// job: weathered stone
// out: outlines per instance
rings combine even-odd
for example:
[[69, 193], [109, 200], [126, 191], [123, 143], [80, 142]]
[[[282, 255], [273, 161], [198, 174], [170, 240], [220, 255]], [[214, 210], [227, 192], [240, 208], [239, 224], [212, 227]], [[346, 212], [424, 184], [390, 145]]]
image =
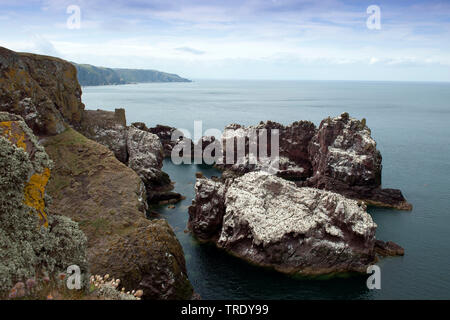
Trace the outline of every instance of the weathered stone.
[[299, 188], [294, 183], [263, 172], [252, 172], [235, 179], [230, 179], [222, 182], [205, 179], [198, 179], [196, 185], [196, 198], [189, 210], [189, 229], [201, 240], [211, 240], [234, 255], [261, 266], [272, 267], [280, 272], [310, 275], [352, 271], [365, 272], [368, 265], [376, 261], [374, 247], [376, 225], [366, 210], [364, 205], [335, 193], [311, 188]]
[[[215, 166], [224, 171], [225, 176], [232, 176], [231, 170], [234, 174], [240, 175], [253, 171], [268, 171], [286, 179], [296, 181], [298, 185], [322, 189], [339, 193], [347, 197], [364, 201], [369, 205], [390, 207], [402, 210], [411, 210], [413, 206], [405, 200], [400, 190], [394, 189], [381, 189], [381, 181], [382, 157], [378, 150], [364, 119], [360, 121], [355, 119], [345, 113], [338, 117], [324, 119], [317, 130], [312, 122], [304, 121], [295, 122], [287, 127], [271, 121], [263, 122], [256, 126], [244, 127], [237, 124], [233, 124], [226, 127], [222, 138], [223, 158], [222, 163]], [[249, 150], [251, 132], [260, 132], [265, 129], [268, 138], [266, 154], [271, 156], [271, 132], [278, 129], [279, 135], [279, 157], [272, 156], [270, 160], [265, 160], [258, 155], [258, 164], [250, 162], [256, 158]], [[237, 140], [245, 137], [245, 152], [243, 157], [238, 159], [236, 155], [238, 150]], [[234, 160], [232, 164], [227, 163], [227, 145], [234, 145]], [[255, 150], [259, 149], [262, 141], [258, 140]]]
[[20, 116], [0, 112], [0, 241], [2, 249], [0, 251], [0, 298], [4, 296], [15, 283], [43, 274], [54, 277], [61, 272], [65, 272], [68, 266], [75, 264], [79, 266], [85, 275], [88, 271], [86, 256], [86, 237], [74, 222], [67, 218], [47, 214], [46, 201], [46, 185], [52, 164], [44, 150], [38, 143], [36, 138]]
[[124, 109], [115, 109], [115, 112], [100, 110], [85, 110], [80, 132], [88, 138], [97, 142], [107, 147], [112, 150], [119, 161], [126, 164], [128, 161], [127, 138], [127, 127]]
[[337, 192], [351, 198], [363, 200], [369, 204], [411, 210], [412, 206], [407, 202], [399, 190], [387, 189], [381, 189], [382, 156], [376, 147], [376, 142], [372, 139], [370, 130], [366, 125], [365, 121], [360, 121], [350, 117], [346, 112], [338, 117], [326, 119], [322, 121], [317, 134], [313, 137], [309, 145], [309, 152], [313, 170], [313, 174], [304, 185]]
[[52, 135], [60, 133], [65, 129], [67, 123], [75, 127], [80, 124], [84, 107], [81, 101], [81, 89], [78, 83], [75, 67], [69, 62], [56, 58], [25, 53], [19, 53], [0, 47], [0, 111], [5, 111], [22, 116], [27, 124], [37, 135]]
[[[190, 144], [191, 153], [188, 157], [193, 157], [193, 152], [194, 144], [191, 139], [184, 137], [183, 133], [175, 128], [167, 126], [162, 125], [158, 125], [152, 128], [148, 128], [147, 131], [156, 135], [159, 137], [163, 146], [164, 152], [164, 157], [171, 157], [172, 151], [174, 147], [182, 141], [182, 143], [186, 143]], [[176, 136], [181, 137], [177, 140], [172, 140], [172, 136]], [[183, 153], [180, 153], [180, 156], [183, 156]]]
[[190, 285], [186, 275], [182, 248], [169, 226], [162, 226], [160, 222], [150, 221], [145, 218], [146, 206], [146, 189], [140, 177], [130, 168], [120, 162], [108, 148], [86, 138], [72, 129], [61, 134], [47, 139], [44, 146], [55, 163], [52, 179], [49, 184], [48, 190], [53, 199], [51, 210], [66, 215], [78, 222], [88, 239], [88, 258], [92, 274], [108, 274], [121, 280], [126, 289], [144, 289], [144, 298], [172, 299], [176, 292], [181, 294], [176, 297], [188, 299], [193, 293], [188, 289]]
[[99, 269], [106, 270], [115, 277], [121, 279], [121, 283], [127, 290], [138, 287], [143, 290], [145, 299], [188, 299], [193, 295], [193, 290], [188, 279], [185, 264], [184, 253], [171, 228], [165, 220], [155, 220], [151, 221], [142, 221], [135, 231], [124, 236], [112, 239], [107, 250], [98, 252], [97, 256], [97, 265]]
[[129, 157], [128, 165], [141, 177], [146, 185], [161, 185], [161, 181], [160, 181], [162, 173], [161, 171], [163, 158], [163, 149], [159, 137], [146, 131], [141, 130], [133, 126], [128, 129], [127, 142]]
[[380, 255], [383, 256], [403, 256], [404, 254], [404, 250], [402, 247], [395, 243], [391, 241], [385, 242], [381, 240], [376, 240], [375, 243], [375, 252]]
[[[218, 166], [224, 169], [230, 169], [241, 174], [253, 171], [266, 170], [271, 165], [270, 163], [265, 166], [264, 160], [258, 152], [258, 164], [254, 164], [250, 163], [250, 157], [255, 157], [256, 155], [250, 153], [249, 149], [250, 142], [248, 138], [252, 132], [267, 137], [265, 151], [267, 156], [271, 156], [271, 137], [273, 130], [278, 130], [279, 144], [279, 153], [278, 162], [277, 175], [286, 178], [296, 180], [303, 180], [310, 176], [312, 171], [308, 151], [308, 146], [309, 142], [316, 132], [314, 124], [308, 121], [303, 121], [295, 122], [287, 127], [275, 122], [269, 121], [263, 122], [256, 126], [245, 127], [237, 124], [230, 125], [225, 128], [222, 139], [223, 149], [223, 163], [226, 165]], [[237, 139], [240, 137], [245, 137], [245, 154], [244, 158], [237, 159]], [[235, 159], [235, 163], [231, 165], [226, 162], [228, 144], [234, 144]], [[257, 143], [258, 151], [262, 143], [260, 137]]]

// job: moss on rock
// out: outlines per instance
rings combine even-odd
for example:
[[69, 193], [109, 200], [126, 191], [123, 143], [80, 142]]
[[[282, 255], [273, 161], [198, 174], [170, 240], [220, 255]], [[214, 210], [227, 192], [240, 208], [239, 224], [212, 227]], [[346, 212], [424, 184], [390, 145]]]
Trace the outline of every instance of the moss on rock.
[[[41, 174], [49, 174], [49, 167], [51, 163], [42, 148], [38, 145], [28, 129], [22, 134], [34, 149], [29, 149], [15, 145], [5, 131], [0, 131], [0, 287], [0, 296], [4, 295], [17, 282], [41, 273], [53, 275], [65, 270], [69, 265], [76, 264], [81, 268], [82, 272], [88, 273], [86, 255], [86, 238], [76, 223], [65, 217], [50, 216], [44, 225], [40, 221], [38, 211], [45, 209], [44, 202], [45, 187], [40, 195], [38, 207], [29, 206], [26, 200], [26, 187], [31, 188], [29, 182], [31, 177], [35, 177], [41, 169]], [[0, 114], [0, 119], [5, 120], [9, 115]], [[23, 121], [17, 124], [26, 127]]]

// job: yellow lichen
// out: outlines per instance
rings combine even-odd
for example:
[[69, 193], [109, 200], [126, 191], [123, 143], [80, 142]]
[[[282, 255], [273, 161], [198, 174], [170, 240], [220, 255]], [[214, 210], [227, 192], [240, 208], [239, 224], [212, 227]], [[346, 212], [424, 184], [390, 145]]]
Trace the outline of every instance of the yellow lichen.
[[[24, 203], [28, 206], [35, 209], [39, 216], [41, 223], [46, 227], [48, 227], [48, 222], [47, 215], [45, 211], [45, 189], [48, 183], [50, 176], [50, 169], [45, 168], [43, 172], [34, 174], [30, 179], [24, 189], [24, 194], [25, 198]], [[24, 131], [22, 130], [18, 121], [5, 121], [0, 123], [0, 134], [10, 141], [18, 147], [23, 149], [27, 152], [31, 151], [27, 150], [26, 135]]]
[[13, 143], [18, 147], [22, 148], [26, 151], [27, 151], [27, 147], [25, 142], [26, 136], [25, 138], [25, 133], [21, 130], [15, 130], [19, 132], [14, 132], [13, 128], [13, 124], [18, 126], [18, 122], [16, 121], [6, 121], [4, 122], [0, 122], [0, 130], [3, 131], [2, 134], [3, 136]]
[[47, 215], [45, 211], [45, 189], [49, 180], [50, 176], [50, 169], [45, 168], [43, 173], [38, 173], [33, 175], [28, 183], [25, 187], [24, 191], [25, 199], [24, 203], [28, 206], [34, 208], [38, 213], [42, 224], [46, 227], [48, 227], [48, 222]]

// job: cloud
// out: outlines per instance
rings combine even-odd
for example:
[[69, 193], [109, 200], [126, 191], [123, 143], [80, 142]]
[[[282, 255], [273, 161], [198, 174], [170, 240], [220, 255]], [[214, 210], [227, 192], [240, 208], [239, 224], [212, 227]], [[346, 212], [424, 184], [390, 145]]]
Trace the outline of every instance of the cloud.
[[[23, 0], [19, 2], [0, 0], [1, 15], [10, 18], [5, 20], [0, 19], [0, 30], [11, 30], [0, 35], [0, 43], [11, 44], [11, 48], [58, 56], [75, 61], [121, 67], [147, 67], [178, 73], [183, 70], [186, 77], [191, 77], [190, 71], [197, 77], [207, 77], [212, 74], [217, 77], [234, 73], [236, 78], [255, 76], [262, 73], [261, 66], [279, 76], [278, 66], [283, 66], [283, 74], [306, 68], [320, 72], [322, 67], [355, 69], [363, 65], [373, 72], [386, 68], [411, 70], [416, 67], [425, 68], [439, 65], [450, 66], [450, 43], [442, 40], [450, 38], [450, 5], [443, 0], [417, 0], [410, 2], [377, 1], [382, 11], [381, 30], [368, 30], [366, 26], [368, 4], [349, 0], [227, 0], [48, 0]], [[67, 17], [66, 8], [70, 3], [79, 5], [82, 12], [82, 28], [78, 30], [67, 30], [66, 23]], [[40, 34], [30, 39], [30, 33]], [[392, 77], [388, 71], [386, 78]]]
[[40, 35], [36, 34], [32, 35], [32, 42], [31, 51], [38, 54], [60, 57], [62, 56], [60, 52], [56, 49], [52, 42], [48, 40], [44, 37]]
[[205, 51], [199, 50], [190, 47], [184, 46], [186, 47], [181, 47], [175, 48], [175, 50], [189, 53], [197, 55], [201, 55], [205, 54]]

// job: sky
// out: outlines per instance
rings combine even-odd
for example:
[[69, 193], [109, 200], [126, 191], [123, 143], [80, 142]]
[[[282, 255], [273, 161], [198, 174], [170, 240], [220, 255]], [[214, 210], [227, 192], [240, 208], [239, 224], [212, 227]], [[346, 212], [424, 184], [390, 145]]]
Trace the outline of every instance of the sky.
[[[0, 0], [0, 45], [16, 51], [30, 52], [60, 57], [71, 61], [108, 67], [154, 69], [178, 74], [191, 79], [334, 80], [406, 81], [450, 81], [450, 1], [436, 0], [371, 0], [367, 1], [335, 0], [314, 1], [310, 0], [178, 0], [24, 0], [18, 1]], [[80, 9], [79, 29], [74, 11], [68, 10], [74, 6]], [[370, 6], [379, 8], [379, 20], [373, 18], [374, 11], [367, 11]]]

